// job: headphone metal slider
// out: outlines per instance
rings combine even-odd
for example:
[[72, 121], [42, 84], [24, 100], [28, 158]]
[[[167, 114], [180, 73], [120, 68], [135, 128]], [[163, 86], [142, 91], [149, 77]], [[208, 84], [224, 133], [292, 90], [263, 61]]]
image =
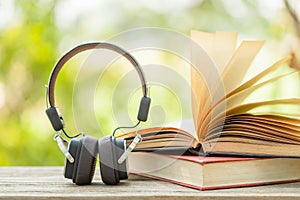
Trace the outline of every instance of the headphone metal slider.
[[122, 164], [129, 155], [134, 148], [135, 148], [138, 143], [138, 142], [142, 141], [142, 136], [140, 134], [136, 134], [136, 135], [131, 143], [126, 150], [121, 156], [118, 160], [118, 164]]
[[54, 138], [57, 142], [58, 145], [60, 149], [63, 153], [67, 159], [70, 163], [74, 163], [74, 158], [72, 156], [65, 147], [64, 142], [64, 141], [59, 134], [56, 134], [54, 137]]

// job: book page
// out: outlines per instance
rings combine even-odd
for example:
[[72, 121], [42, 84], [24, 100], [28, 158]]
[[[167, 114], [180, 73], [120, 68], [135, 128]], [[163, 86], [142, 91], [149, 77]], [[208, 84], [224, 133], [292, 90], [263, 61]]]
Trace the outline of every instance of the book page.
[[[199, 110], [203, 111], [203, 108], [206, 100], [205, 96], [209, 95], [209, 89], [205, 80], [203, 76], [209, 74], [209, 69], [215, 66], [215, 63], [212, 62], [209, 64], [200, 58], [208, 56], [211, 58], [213, 57], [213, 48], [214, 36], [215, 34], [203, 32], [192, 30], [191, 33], [191, 76], [192, 98], [192, 110], [195, 128], [196, 130], [198, 119], [202, 117], [202, 112], [199, 112]], [[205, 51], [206, 55], [200, 55], [199, 48], [201, 48]], [[205, 68], [200, 68], [200, 66], [209, 66]], [[199, 69], [204, 69], [205, 71], [200, 72]]]
[[[213, 99], [222, 100], [219, 95], [224, 93], [226, 94], [233, 90], [241, 84], [249, 68], [255, 57], [264, 44], [264, 41], [243, 41], [232, 57], [222, 73], [222, 81], [214, 83], [216, 85], [211, 91], [211, 95]], [[213, 106], [211, 101], [207, 100], [202, 110], [206, 113], [207, 110]], [[201, 124], [203, 119], [198, 120], [198, 124]], [[220, 48], [224, 48], [221, 45]]]
[[[260, 109], [266, 107], [270, 109], [271, 106], [277, 106], [281, 105], [285, 107], [286, 109], [290, 109], [288, 113], [276, 113], [276, 115], [289, 116], [290, 112], [293, 114], [292, 111], [297, 112], [299, 113], [300, 109], [300, 98], [291, 98], [287, 99], [283, 99], [266, 101], [251, 103], [239, 105], [232, 108], [226, 111], [226, 115], [237, 115], [249, 113], [255, 113], [254, 109]], [[214, 128], [214, 124], [213, 126], [215, 120], [222, 120], [225, 113], [219, 113], [219, 115], [213, 120], [209, 121], [202, 127], [204, 132], [207, 134], [210, 129]], [[271, 112], [262, 112], [259, 114], [268, 114]], [[300, 114], [296, 117], [300, 119]], [[289, 117], [293, 118], [293, 115]]]
[[218, 69], [216, 69], [216, 65], [209, 54], [213, 54], [212, 49], [212, 42], [214, 34], [204, 33], [192, 31], [191, 46], [191, 73], [192, 105], [192, 109], [194, 121], [195, 129], [197, 126], [197, 122], [202, 116], [204, 112], [205, 114], [204, 106], [209, 96], [211, 88], [215, 79], [219, 80], [220, 79], [213, 76], [219, 76]]
[[[206, 114], [206, 115], [202, 120], [202, 125], [205, 126], [211, 121], [213, 121], [215, 117], [219, 114], [227, 103], [227, 101], [233, 101], [229, 107], [232, 107], [241, 103], [243, 99], [244, 98], [239, 99], [237, 96], [234, 100], [229, 100], [232, 98], [231, 97], [248, 89], [249, 93], [251, 93], [251, 92], [249, 88], [253, 88], [253, 92], [255, 89], [252, 87], [255, 85], [262, 79], [272, 73], [284, 64], [289, 62], [290, 61], [292, 57], [288, 56], [276, 62], [265, 70], [249, 80], [238, 87], [229, 93], [222, 99], [216, 104], [210, 108], [210, 109]], [[213, 110], [215, 110], [213, 117], [211, 114]], [[282, 76], [285, 76], [289, 74], [286, 74]], [[249, 94], [243, 94], [246, 96]], [[274, 82], [277, 79], [275, 78]]]
[[[265, 70], [241, 85], [229, 93], [222, 99], [216, 104], [212, 107], [210, 108], [212, 109], [217, 105], [228, 99], [236, 94], [245, 90], [251, 87], [256, 84], [262, 79], [272, 73], [276, 70], [281, 66], [286, 63], [290, 62], [290, 61], [292, 58], [292, 56], [288, 56], [276, 62]], [[238, 104], [238, 103], [239, 102], [235, 103]], [[284, 74], [283, 76], [285, 76]]]
[[[248, 114], [228, 115], [226, 117], [226, 123], [228, 122], [243, 121], [241, 120], [248, 121], [258, 121], [263, 124], [270, 124], [275, 127], [277, 126], [282, 127], [287, 127], [291, 129], [298, 130], [300, 131], [300, 118], [289, 117], [280, 115], [272, 114], [261, 114], [257, 115], [251, 114], [246, 113]], [[217, 120], [216, 120], [212, 122], [212, 126], [215, 127], [221, 126], [224, 125], [219, 123], [223, 121]], [[299, 135], [300, 137], [300, 134], [298, 134]]]
[[[230, 60], [222, 74], [222, 79], [220, 83], [215, 83], [216, 87], [212, 91], [213, 98], [220, 100], [225, 98], [223, 97], [216, 97], [224, 92], [224, 88], [226, 93], [231, 91], [240, 85], [246, 73], [254, 58], [257, 54], [261, 48], [264, 43], [263, 41], [244, 41], [235, 52], [233, 56]], [[204, 137], [205, 133], [203, 128], [206, 124], [203, 117], [202, 118], [198, 118], [197, 127], [196, 131], [200, 140]], [[203, 108], [204, 113], [205, 114], [201, 116], [205, 116], [211, 107], [213, 106], [211, 102], [207, 100]], [[208, 122], [213, 119], [219, 113], [215, 113], [212, 115], [207, 117]], [[222, 106], [225, 108], [225, 105]]]
[[223, 81], [226, 92], [227, 94], [241, 84], [251, 64], [258, 53], [262, 47], [264, 43], [264, 41], [243, 41], [241, 45], [239, 47], [235, 52], [235, 53], [222, 74]]
[[221, 72], [222, 72], [227, 64], [230, 60], [235, 52], [238, 34], [237, 33], [223, 32], [209, 33], [192, 30], [191, 33], [191, 39], [195, 42], [202, 48], [203, 48], [208, 55], [216, 65], [220, 73]]
[[212, 57], [213, 53], [213, 46], [214, 34], [212, 33], [202, 32], [194, 30], [192, 30], [191, 33], [191, 37], [192, 41], [196, 42], [200, 47], [204, 49], [207, 54], [211, 57]]
[[[209, 33], [205, 33], [197, 31], [191, 31], [191, 37], [192, 41], [191, 58], [192, 64], [196, 64], [200, 66], [206, 66], [200, 68], [204, 71], [199, 72], [195, 66], [191, 66], [191, 73], [192, 99], [192, 104], [194, 123], [197, 129], [199, 121], [207, 111], [206, 104], [210, 104], [210, 91], [209, 86], [211, 87], [218, 83], [208, 83], [205, 81], [209, 80], [202, 77], [203, 76], [208, 77], [212, 74], [211, 70], [217, 66], [217, 70], [221, 73], [227, 63], [231, 58], [234, 52], [236, 45], [237, 37], [237, 33], [232, 33], [218, 32], [214, 34]], [[202, 48], [204, 49], [207, 54], [213, 62], [205, 62], [202, 57], [198, 55], [197, 48], [193, 43], [194, 42]], [[217, 80], [221, 82], [223, 80]]]
[[281, 104], [286, 105], [290, 105], [294, 106], [299, 107], [298, 109], [300, 110], [300, 98], [291, 98], [289, 99], [283, 99], [266, 101], [253, 103], [245, 104], [237, 106], [228, 110], [227, 109], [227, 114], [230, 115], [234, 114], [245, 113], [255, 108], [266, 106], [277, 105]]
[[223, 72], [227, 64], [230, 60], [235, 52], [238, 34], [237, 33], [221, 32], [216, 32], [215, 36], [214, 34], [213, 47], [213, 54], [210, 54], [213, 60], [217, 66], [219, 70], [220, 73]]
[[191, 96], [192, 104], [192, 110], [193, 118], [195, 129], [196, 129], [199, 118], [203, 117], [202, 116], [202, 114], [200, 111], [201, 109], [202, 111], [205, 103], [205, 95], [209, 94], [209, 92], [205, 81], [197, 70], [193, 67], [191, 67], [191, 82], [192, 98]]
[[271, 139], [278, 139], [278, 141], [287, 141], [294, 142], [294, 140], [298, 140], [295, 142], [300, 142], [300, 134], [299, 136], [300, 127], [291, 125], [292, 124], [278, 122], [265, 118], [256, 118], [255, 116], [247, 118], [248, 117], [238, 117], [238, 115], [235, 119], [229, 118], [227, 119], [226, 124], [222, 127], [222, 131], [219, 131], [219, 128], [211, 129], [209, 133], [205, 139], [206, 140], [220, 136], [220, 135], [224, 136], [227, 135], [222, 132], [229, 132], [233, 131], [237, 132], [233, 135], [244, 137], [255, 137], [260, 138], [264, 137], [266, 140]]
[[286, 63], [291, 61], [292, 57], [291, 55], [290, 55], [286, 57], [281, 59], [262, 72], [255, 76], [249, 80], [232, 91], [226, 95], [226, 99], [227, 98], [245, 89], [254, 85], [255, 84], [264, 77], [268, 75], [276, 70], [281, 66]]
[[[300, 72], [296, 71], [275, 77], [256, 85], [254, 85], [243, 90], [237, 93], [226, 98], [226, 109], [230, 109], [234, 107], [234, 106], [241, 105], [246, 98], [250, 96], [253, 92], [257, 91], [261, 88], [273, 85], [277, 84], [275, 83], [281, 81], [282, 81], [295, 77], [300, 76]], [[222, 111], [219, 105], [217, 105], [213, 108], [215, 112], [216, 113], [222, 112]], [[258, 98], [256, 101], [257, 102], [261, 101], [263, 100]]]

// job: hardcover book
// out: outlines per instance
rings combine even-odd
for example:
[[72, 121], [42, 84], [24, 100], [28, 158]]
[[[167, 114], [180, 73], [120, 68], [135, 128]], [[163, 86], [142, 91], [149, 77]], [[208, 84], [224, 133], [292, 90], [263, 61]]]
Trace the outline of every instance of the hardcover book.
[[128, 157], [129, 165], [129, 172], [151, 178], [165, 181], [196, 189], [204, 190], [215, 189], [230, 188], [248, 186], [253, 186], [282, 183], [295, 182], [300, 180], [300, 159], [296, 158], [261, 158], [239, 157], [218, 157], [196, 156], [174, 156], [143, 152], [134, 152]]

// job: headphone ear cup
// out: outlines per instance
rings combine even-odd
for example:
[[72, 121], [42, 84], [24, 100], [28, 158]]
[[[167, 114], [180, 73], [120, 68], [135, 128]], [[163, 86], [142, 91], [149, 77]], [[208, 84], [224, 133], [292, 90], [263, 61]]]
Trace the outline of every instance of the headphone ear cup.
[[97, 139], [89, 136], [88, 136], [78, 139], [72, 139], [70, 143], [68, 151], [70, 152], [70, 153], [74, 158], [74, 163], [70, 163], [67, 159], [67, 161], [65, 169], [65, 177], [68, 178], [72, 179], [73, 182], [78, 185], [86, 185], [91, 184], [91, 183], [95, 170], [97, 151]]
[[115, 150], [116, 145], [115, 144], [115, 137], [111, 136], [107, 136], [100, 139], [99, 138], [98, 144], [100, 169], [101, 178], [104, 183], [110, 185], [114, 185], [118, 184], [120, 180], [118, 171], [117, 158]]
[[73, 179], [73, 174], [75, 166], [75, 162], [77, 162], [79, 154], [78, 152], [80, 149], [81, 143], [81, 139], [79, 138], [73, 138], [69, 143], [67, 151], [71, 154], [74, 159], [74, 161], [72, 164], [67, 158], [66, 160], [64, 170], [64, 177], [69, 179]]
[[[117, 162], [118, 160], [122, 155], [125, 152], [126, 148], [126, 143], [124, 139], [122, 138], [117, 138], [115, 139], [116, 149], [116, 158]], [[118, 172], [120, 181], [121, 180], [128, 179], [127, 166], [127, 159], [121, 163], [122, 164], [117, 163], [118, 167]]]

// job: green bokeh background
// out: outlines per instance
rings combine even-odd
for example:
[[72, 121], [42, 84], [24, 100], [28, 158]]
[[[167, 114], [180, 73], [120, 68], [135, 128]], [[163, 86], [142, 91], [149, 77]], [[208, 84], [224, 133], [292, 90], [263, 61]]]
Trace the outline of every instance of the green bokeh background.
[[[261, 39], [269, 41], [272, 47], [279, 47], [288, 35], [294, 35], [294, 27], [282, 1], [264, 0], [198, 0], [176, 1], [159, 0], [149, 1], [145, 0], [129, 1], [106, 0], [102, 1], [76, 1], [66, 0], [58, 1], [42, 0], [38, 1], [30, 0], [23, 1], [19, 0], [10, 1], [6, 0], [0, 0], [0, 131], [1, 135], [0, 144], [0, 165], [62, 165], [64, 161], [63, 156], [52, 139], [54, 133], [44, 113], [45, 107], [45, 87], [52, 67], [61, 54], [77, 44], [85, 41], [106, 40], [121, 32], [137, 28], [150, 27], [166, 28], [188, 35], [191, 29], [211, 32], [220, 31], [239, 32], [241, 38]], [[70, 131], [77, 131], [71, 120], [73, 112], [67, 112], [72, 110], [72, 91], [77, 71], [69, 68], [60, 74], [58, 91], [60, 104], [64, 107], [64, 117], [70, 120]], [[102, 116], [102, 125], [108, 130], [114, 126], [113, 121]], [[281, 51], [276, 49], [269, 52], [269, 56], [277, 58]], [[112, 72], [110, 80], [117, 79]], [[76, 66], [76, 61], [71, 63]]]

